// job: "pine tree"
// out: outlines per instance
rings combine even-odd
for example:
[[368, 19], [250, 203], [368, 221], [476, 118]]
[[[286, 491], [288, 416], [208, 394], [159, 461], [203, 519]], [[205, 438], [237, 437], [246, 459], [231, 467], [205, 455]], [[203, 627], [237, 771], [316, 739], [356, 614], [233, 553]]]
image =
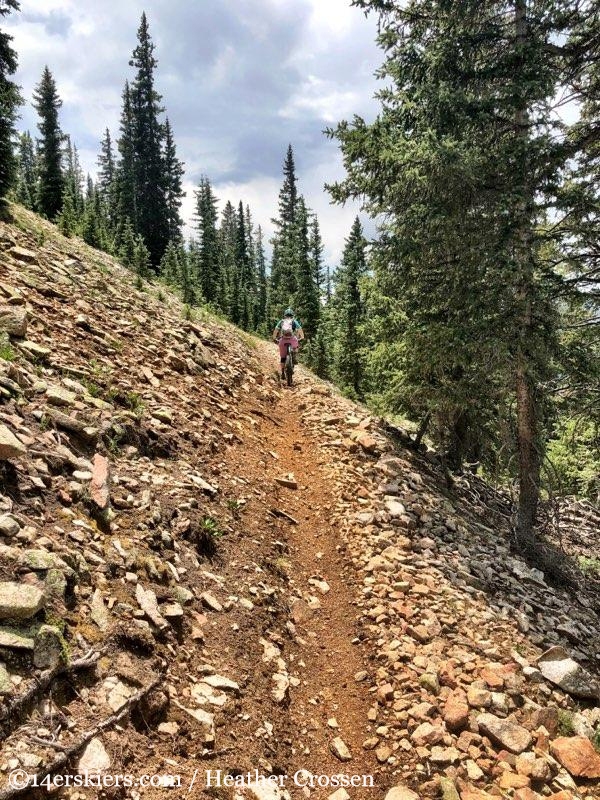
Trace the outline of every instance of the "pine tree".
[[293, 263], [296, 286], [296, 292], [294, 298], [294, 307], [296, 314], [302, 323], [308, 347], [316, 334], [318, 328], [320, 312], [320, 304], [319, 293], [315, 278], [314, 262], [311, 257], [309, 235], [309, 214], [303, 197], [299, 197], [297, 201], [293, 240]]
[[77, 222], [81, 220], [84, 209], [83, 180], [83, 173], [80, 164], [78, 152], [76, 146], [72, 144], [70, 136], [66, 135], [64, 138], [63, 165], [62, 169], [63, 177], [63, 193], [70, 193]]
[[18, 162], [18, 171], [16, 189], [16, 200], [30, 210], [35, 210], [35, 202], [37, 194], [37, 163], [33, 139], [28, 131], [23, 133], [19, 137]]
[[38, 211], [49, 219], [54, 220], [62, 209], [64, 187], [65, 183], [62, 168], [62, 153], [63, 135], [60, 128], [58, 118], [58, 111], [62, 104], [57, 92], [55, 81], [50, 71], [46, 65], [34, 95], [34, 105], [40, 118], [38, 125], [42, 138], [38, 141], [39, 157], [39, 172], [38, 195], [36, 199], [36, 207]]
[[170, 122], [167, 117], [165, 124], [164, 155], [165, 189], [167, 216], [167, 226], [170, 241], [181, 240], [183, 223], [180, 213], [182, 199], [185, 195], [182, 188], [182, 178], [184, 174], [183, 164], [178, 160]]
[[[15, 180], [17, 163], [13, 147], [14, 128], [18, 107], [22, 102], [18, 86], [8, 77], [14, 74], [17, 68], [17, 55], [11, 45], [12, 37], [4, 32], [0, 31], [0, 199], [4, 197]], [[5, 16], [11, 12], [19, 10], [19, 3], [15, 0], [0, 0], [0, 18]]]
[[363, 363], [361, 327], [365, 317], [365, 306], [361, 291], [361, 282], [367, 272], [366, 255], [366, 244], [359, 218], [356, 217], [345, 245], [340, 265], [335, 274], [335, 289], [332, 300], [332, 323], [335, 330], [335, 349], [333, 355], [335, 373], [337, 382], [344, 388], [351, 391], [355, 398], [362, 398], [364, 394], [363, 389], [364, 367]]
[[198, 269], [201, 292], [205, 300], [209, 303], [216, 304], [221, 282], [217, 226], [217, 200], [213, 193], [209, 179], [202, 175], [198, 188], [195, 192], [196, 202], [196, 211], [195, 216], [198, 235]]
[[256, 263], [257, 297], [254, 325], [255, 330], [260, 330], [266, 333], [267, 321], [267, 308], [268, 302], [267, 285], [267, 272], [262, 230], [260, 224], [257, 229], [256, 246]]
[[310, 234], [309, 251], [312, 268], [314, 282], [320, 298], [323, 291], [325, 278], [324, 274], [323, 255], [324, 250], [317, 214], [313, 215], [310, 227]]
[[237, 288], [237, 273], [236, 252], [238, 233], [237, 214], [231, 202], [227, 201], [223, 210], [218, 235], [219, 273], [219, 281], [216, 299], [217, 305], [232, 321], [236, 315], [237, 300], [236, 296]]
[[130, 218], [126, 218], [123, 222], [117, 238], [119, 243], [118, 255], [124, 265], [130, 269], [134, 267], [135, 261], [136, 237]]
[[297, 283], [295, 270], [296, 258], [296, 231], [295, 227], [298, 198], [297, 180], [295, 172], [295, 165], [292, 147], [289, 145], [283, 167], [284, 179], [279, 195], [278, 206], [279, 214], [277, 218], [272, 220], [276, 229], [272, 242], [273, 246], [269, 294], [269, 316], [273, 321], [281, 316], [283, 309], [292, 304], [297, 290]]
[[553, 114], [553, 100], [577, 72], [581, 49], [568, 39], [587, 12], [586, 4], [568, 9], [550, 0], [476, 3], [414, 0], [405, 6], [377, 0], [356, 0], [355, 5], [380, 14], [379, 42], [387, 56], [379, 74], [390, 83], [381, 94], [381, 115], [370, 126], [358, 117], [330, 132], [340, 140], [348, 178], [331, 188], [336, 201], [361, 196], [372, 216], [385, 216], [377, 260], [380, 282], [408, 315], [403, 345], [406, 355], [396, 384], [426, 418], [432, 416], [454, 452], [457, 465], [472, 444], [480, 449], [500, 405], [516, 398], [516, 452], [519, 468], [518, 542], [531, 553], [540, 486], [542, 402], [558, 320], [550, 298], [560, 277], [545, 255], [545, 213], [557, 205], [556, 188], [567, 164], [574, 154], [566, 124]]
[[108, 228], [111, 231], [115, 230], [118, 211], [117, 204], [117, 175], [115, 159], [110, 131], [106, 128], [104, 136], [101, 142], [101, 150], [98, 160], [98, 168], [97, 190], [100, 201], [103, 206]]
[[108, 251], [109, 247], [108, 222], [106, 209], [101, 197], [97, 185], [94, 185], [90, 177], [88, 176], [87, 189], [83, 214], [80, 227], [82, 237], [87, 244], [96, 248]]
[[169, 211], [167, 206], [165, 164], [163, 156], [164, 127], [158, 120], [164, 109], [160, 106], [161, 97], [154, 88], [154, 73], [157, 63], [145, 13], [143, 13], [138, 31], [138, 44], [134, 50], [130, 65], [136, 68], [137, 72], [130, 89], [131, 97], [134, 160], [133, 171], [135, 178], [136, 204], [135, 215], [132, 220], [137, 232], [141, 235], [149, 251], [151, 263], [156, 270], [169, 241]]
[[[117, 229], [127, 218], [134, 230], [137, 226], [138, 214], [138, 198], [139, 188], [136, 180], [134, 130], [134, 122], [130, 87], [126, 81], [122, 96], [123, 102], [120, 125], [120, 135], [117, 145], [119, 153], [119, 159], [115, 169], [115, 195], [117, 211], [116, 215]], [[120, 247], [120, 237], [117, 231], [117, 243]]]
[[149, 277], [151, 265], [151, 257], [150, 252], [141, 236], [137, 234], [134, 240], [134, 246], [132, 266], [133, 271], [136, 273], [138, 280], [138, 286], [140, 281]]

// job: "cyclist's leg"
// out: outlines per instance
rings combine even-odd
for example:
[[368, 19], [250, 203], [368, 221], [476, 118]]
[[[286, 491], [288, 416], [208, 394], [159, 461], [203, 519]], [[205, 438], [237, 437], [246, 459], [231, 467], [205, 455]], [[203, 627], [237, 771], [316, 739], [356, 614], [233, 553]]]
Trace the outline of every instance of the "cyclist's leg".
[[280, 368], [281, 378], [285, 377], [285, 363], [287, 355], [287, 346], [283, 339], [279, 339]]

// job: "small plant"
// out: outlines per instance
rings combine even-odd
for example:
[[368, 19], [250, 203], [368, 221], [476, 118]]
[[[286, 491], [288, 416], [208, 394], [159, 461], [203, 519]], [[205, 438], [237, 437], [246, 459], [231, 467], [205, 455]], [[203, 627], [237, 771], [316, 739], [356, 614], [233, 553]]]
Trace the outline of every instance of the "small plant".
[[162, 289], [159, 289], [157, 293], [157, 298], [159, 302], [163, 302], [166, 300], [166, 296], [163, 291]]
[[120, 340], [112, 338], [109, 341], [110, 346], [117, 352], [120, 353], [122, 352], [124, 348], [124, 344], [122, 340]]
[[45, 244], [46, 236], [44, 229], [40, 229], [37, 233], [37, 242], [38, 246], [42, 246]]
[[42, 432], [49, 430], [51, 426], [52, 422], [50, 415], [45, 414], [41, 417], [39, 425]]
[[600, 727], [598, 727], [592, 735], [591, 737], [591, 741], [596, 751], [600, 753]]
[[87, 391], [90, 396], [96, 398], [100, 397], [101, 393], [101, 389], [97, 384], [92, 381], [83, 381], [83, 385], [84, 385]]
[[235, 499], [229, 499], [226, 504], [231, 513], [236, 517], [238, 517], [240, 511], [243, 505], [241, 502]]
[[117, 456], [121, 453], [122, 441], [122, 437], [117, 432], [112, 436], [108, 437], [107, 444], [107, 448], [111, 455]]
[[218, 522], [212, 517], [209, 516], [204, 518], [202, 522], [201, 527], [204, 532], [209, 534], [212, 538], [217, 539], [222, 537], [223, 533], [219, 526]]
[[194, 314], [193, 310], [189, 304], [185, 304], [183, 308], [183, 315], [185, 320], [188, 321], [193, 321], [194, 319]]
[[600, 558], [589, 557], [583, 556], [579, 556], [578, 560], [580, 569], [584, 574], [591, 575], [596, 574], [600, 576]]
[[135, 284], [135, 288], [139, 291], [144, 291], [145, 289], [143, 278], [138, 274], [136, 277]]
[[566, 737], [575, 735], [575, 731], [572, 712], [564, 709], [559, 709], [558, 714], [558, 732], [560, 736]]
[[137, 392], [131, 391], [126, 394], [125, 399], [125, 404], [132, 412], [138, 416], [142, 415], [145, 407], [143, 401], [141, 397]]
[[0, 358], [6, 361], [13, 361], [15, 358], [15, 353], [10, 343], [9, 336], [5, 333], [0, 334]]

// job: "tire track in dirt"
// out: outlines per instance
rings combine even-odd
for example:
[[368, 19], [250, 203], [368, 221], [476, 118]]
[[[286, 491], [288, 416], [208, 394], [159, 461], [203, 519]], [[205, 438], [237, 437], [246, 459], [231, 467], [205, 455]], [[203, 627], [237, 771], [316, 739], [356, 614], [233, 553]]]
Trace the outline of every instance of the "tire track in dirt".
[[[300, 684], [292, 688], [289, 712], [293, 738], [293, 762], [287, 786], [293, 798], [307, 797], [302, 789], [295, 786], [292, 777], [296, 770], [307, 770], [316, 776], [353, 775], [372, 776], [374, 787], [346, 787], [350, 797], [364, 800], [383, 797], [383, 786], [378, 785], [378, 766], [373, 752], [363, 749], [363, 741], [374, 734], [369, 730], [368, 711], [372, 702], [366, 685], [356, 681], [355, 675], [366, 668], [360, 647], [355, 638], [355, 594], [344, 578], [345, 559], [338, 549], [337, 532], [328, 519], [338, 499], [334, 492], [334, 483], [318, 444], [301, 422], [302, 385], [306, 386], [299, 369], [297, 385], [294, 389], [282, 389], [278, 404], [269, 412], [273, 420], [264, 417], [260, 427], [261, 436], [278, 458], [263, 467], [265, 482], [273, 487], [273, 505], [295, 517], [298, 526], [281, 520], [276, 527], [288, 547], [289, 573], [293, 589], [318, 597], [322, 608], [312, 613], [303, 601], [295, 613], [297, 638], [287, 651], [289, 672], [300, 677]], [[341, 737], [350, 750], [353, 759], [343, 763], [331, 753], [330, 744], [337, 737]], [[242, 474], [257, 477], [258, 458], [249, 453]], [[298, 484], [298, 489], [277, 486], [275, 477], [285, 477], [292, 472]], [[312, 787], [310, 798], [327, 798], [338, 788], [330, 785], [326, 788]], [[326, 581], [330, 589], [325, 595], [308, 582], [311, 577]]]

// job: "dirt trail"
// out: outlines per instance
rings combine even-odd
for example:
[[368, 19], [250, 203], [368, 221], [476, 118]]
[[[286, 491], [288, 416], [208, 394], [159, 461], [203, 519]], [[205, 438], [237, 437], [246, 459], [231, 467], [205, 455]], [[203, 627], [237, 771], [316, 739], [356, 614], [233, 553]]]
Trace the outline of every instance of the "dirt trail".
[[[368, 711], [372, 701], [366, 686], [356, 680], [355, 675], [366, 667], [356, 635], [354, 605], [356, 596], [344, 573], [346, 568], [343, 556], [338, 550], [338, 533], [329, 520], [337, 499], [332, 478], [327, 469], [327, 461], [320, 453], [319, 444], [301, 422], [302, 390], [308, 380], [298, 369], [294, 389], [283, 389], [278, 403], [261, 423], [260, 435], [274, 456], [266, 465], [257, 454], [247, 453], [239, 471], [241, 476], [254, 481], [264, 476], [265, 486], [273, 486], [273, 507], [285, 511], [297, 520], [297, 526], [281, 519], [277, 527], [287, 545], [286, 566], [292, 586], [305, 597], [311, 594], [322, 606], [314, 611], [300, 599], [292, 612], [296, 628], [296, 642], [287, 651], [290, 671], [299, 676], [300, 684], [292, 689], [289, 709], [294, 758], [286, 786], [294, 798], [307, 796], [292, 781], [295, 770], [308, 770], [316, 776], [348, 775], [373, 776], [374, 788], [349, 788], [350, 795], [366, 799], [381, 797], [383, 787], [377, 785], [377, 763], [373, 751], [366, 751], [362, 745], [368, 737]], [[353, 758], [345, 764], [332, 754], [330, 746], [335, 737], [342, 737]], [[286, 477], [290, 472], [296, 479], [297, 489], [276, 485], [276, 477]], [[312, 788], [311, 798], [327, 798], [336, 790], [330, 786], [326, 789]], [[310, 578], [326, 582], [330, 591], [324, 591], [309, 582]]]

